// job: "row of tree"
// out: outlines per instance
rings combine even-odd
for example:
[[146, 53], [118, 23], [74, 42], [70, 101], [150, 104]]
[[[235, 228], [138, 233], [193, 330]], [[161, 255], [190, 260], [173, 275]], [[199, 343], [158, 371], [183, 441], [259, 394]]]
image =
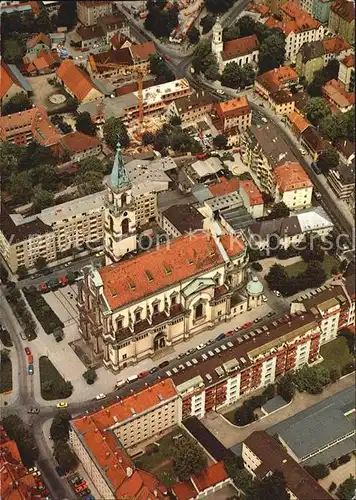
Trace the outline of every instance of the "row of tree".
[[319, 288], [325, 281], [327, 276], [322, 264], [318, 261], [310, 261], [306, 269], [298, 275], [290, 277], [286, 271], [284, 266], [278, 264], [274, 264], [266, 276], [266, 280], [271, 290], [277, 290], [284, 296], [289, 296], [308, 288]]
[[174, 28], [178, 27], [179, 19], [178, 17], [179, 11], [177, 4], [168, 4], [168, 0], [147, 0], [146, 5], [148, 13], [144, 23], [145, 29], [152, 32], [157, 38], [165, 37], [169, 37]]
[[175, 152], [184, 153], [188, 152], [197, 153], [202, 151], [201, 145], [185, 131], [179, 126], [180, 120], [178, 117], [173, 117], [169, 124], [164, 124], [162, 128], [155, 133], [147, 132], [143, 133], [142, 140], [144, 145], [152, 145], [154, 149], [164, 155], [168, 154], [168, 148], [172, 148]]

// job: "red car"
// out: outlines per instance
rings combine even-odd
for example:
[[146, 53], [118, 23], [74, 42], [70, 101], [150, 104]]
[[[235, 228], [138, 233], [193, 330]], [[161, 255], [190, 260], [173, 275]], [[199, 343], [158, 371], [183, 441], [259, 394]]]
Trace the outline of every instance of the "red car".
[[138, 378], [142, 378], [148, 375], [149, 373], [149, 371], [143, 371], [138, 374]]
[[40, 292], [44, 293], [49, 291], [49, 289], [46, 283], [41, 283], [39, 287]]
[[171, 58], [167, 55], [163, 55], [164, 59], [167, 61], [171, 61]]
[[196, 157], [198, 160], [202, 160], [205, 159], [206, 155], [205, 153], [198, 153], [197, 155], [196, 153]]
[[75, 485], [75, 490], [78, 494], [79, 493], [87, 488], [87, 484], [85, 482], [79, 485]]
[[64, 286], [68, 285], [68, 278], [65, 276], [61, 276], [59, 279], [60, 286], [64, 287]]
[[233, 335], [234, 333], [234, 331], [230, 331], [224, 334], [226, 335], [224, 336], [228, 337]]
[[245, 329], [250, 328], [248, 327], [252, 326], [252, 322], [248, 322], [244, 324], [242, 328]]
[[31, 355], [31, 351], [29, 347], [26, 347], [25, 350], [26, 355]]

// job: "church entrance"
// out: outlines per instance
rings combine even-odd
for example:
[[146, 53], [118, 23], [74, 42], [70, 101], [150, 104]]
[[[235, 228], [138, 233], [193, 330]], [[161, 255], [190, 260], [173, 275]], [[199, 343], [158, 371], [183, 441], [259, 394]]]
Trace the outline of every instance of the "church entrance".
[[154, 340], [154, 351], [156, 351], [162, 349], [166, 347], [166, 340], [163, 332], [162, 332], [158, 334], [157, 334]]

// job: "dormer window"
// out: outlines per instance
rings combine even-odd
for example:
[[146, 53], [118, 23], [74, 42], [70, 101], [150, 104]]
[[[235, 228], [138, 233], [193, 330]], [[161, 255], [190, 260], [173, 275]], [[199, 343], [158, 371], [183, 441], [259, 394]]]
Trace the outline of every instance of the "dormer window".
[[153, 277], [151, 273], [149, 272], [151, 271], [146, 270], [145, 272], [148, 282], [152, 282], [153, 281]]

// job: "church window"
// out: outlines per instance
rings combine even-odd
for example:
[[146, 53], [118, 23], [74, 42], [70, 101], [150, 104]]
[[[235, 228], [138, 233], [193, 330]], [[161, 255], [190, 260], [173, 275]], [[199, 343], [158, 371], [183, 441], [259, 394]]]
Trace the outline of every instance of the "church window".
[[113, 219], [110, 215], [109, 218], [109, 227], [111, 232], [113, 231], [114, 225]]
[[125, 193], [123, 193], [121, 197], [121, 205], [124, 206], [127, 202], [127, 194]]
[[138, 322], [141, 320], [141, 311], [137, 311], [135, 314], [135, 321]]
[[129, 221], [126, 217], [124, 220], [123, 218], [121, 225], [121, 229], [123, 234], [127, 234], [129, 231]]
[[197, 305], [195, 309], [195, 318], [198, 319], [202, 318], [203, 314], [203, 304], [201, 303]]

